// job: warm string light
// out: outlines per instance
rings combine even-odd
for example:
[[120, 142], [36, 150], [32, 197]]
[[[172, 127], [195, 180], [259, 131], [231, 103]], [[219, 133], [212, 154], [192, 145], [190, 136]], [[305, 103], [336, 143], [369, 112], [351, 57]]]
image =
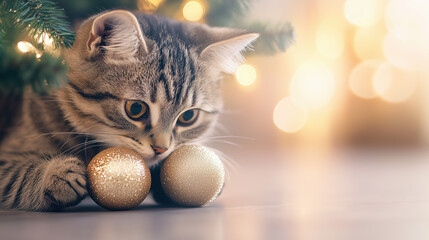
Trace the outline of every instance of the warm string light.
[[186, 3], [183, 8], [183, 15], [186, 20], [195, 22], [200, 21], [203, 17], [205, 13], [205, 9], [202, 2], [194, 0], [193, 0], [186, 2]]
[[34, 47], [30, 42], [25, 41], [21, 41], [17, 43], [17, 47], [21, 52], [26, 53], [28, 52], [32, 52], [36, 53], [36, 57], [37, 59], [41, 58], [42, 54], [39, 50]]
[[357, 57], [361, 60], [375, 59], [379, 59], [384, 57], [382, 50], [383, 43], [385, 36], [385, 30], [381, 24], [379, 24], [369, 27], [361, 27], [357, 29], [354, 35], [353, 42], [354, 51]]
[[235, 74], [236, 78], [236, 79], [240, 85], [245, 86], [249, 86], [253, 84], [256, 80], [257, 76], [256, 69], [252, 66], [248, 64], [243, 64], [239, 66]]
[[387, 61], [380, 66], [374, 74], [373, 79], [373, 85], [375, 90], [379, 95], [383, 99], [389, 102], [396, 103], [403, 102], [407, 100], [412, 96], [415, 91], [416, 87], [417, 73], [403, 70], [396, 67], [392, 64]]
[[[429, 40], [429, 30], [426, 24], [429, 20], [427, 13], [429, 9], [429, 3], [424, 0], [414, 0], [406, 1], [396, 0], [384, 1], [380, 0], [372, 1], [347, 0], [345, 7], [345, 16], [352, 23], [362, 27], [357, 30], [354, 39], [354, 49], [357, 55], [363, 62], [357, 65], [350, 74], [349, 85], [352, 92], [356, 95], [363, 98], [370, 98], [379, 97], [384, 100], [391, 103], [403, 102], [407, 100], [414, 94], [417, 83], [419, 69], [426, 68], [425, 64], [429, 59], [429, 48], [427, 44]], [[378, 24], [383, 17], [384, 11], [384, 25]], [[364, 8], [370, 11], [360, 11], [359, 8]], [[373, 60], [376, 58], [381, 58], [386, 60]]]
[[138, 0], [137, 5], [138, 9], [141, 11], [151, 13], [155, 12], [164, 1], [165, 0]]
[[316, 34], [316, 46], [319, 53], [328, 58], [332, 59], [336, 59], [340, 57], [343, 53], [344, 49], [344, 36], [339, 26], [331, 23], [326, 23], [320, 25], [318, 30]]
[[[42, 52], [35, 47], [29, 42], [25, 41], [21, 41], [17, 43], [17, 47], [22, 53], [32, 52], [36, 53], [36, 58], [39, 59], [43, 55]], [[47, 33], [45, 32], [41, 34], [35, 39], [38, 39], [38, 43], [42, 43], [44, 47], [44, 50], [48, 50], [53, 51], [53, 38]]]
[[334, 92], [335, 84], [334, 77], [332, 72], [326, 65], [321, 62], [317, 61], [310, 61], [301, 65], [295, 73], [292, 78], [290, 85], [290, 95], [294, 97], [295, 100], [305, 108], [309, 110], [321, 108], [329, 102], [332, 97]]
[[364, 27], [373, 25], [381, 19], [383, 10], [382, 0], [346, 0], [344, 9], [347, 20], [353, 24]]
[[383, 43], [383, 51], [388, 61], [395, 66], [410, 72], [422, 70], [426, 71], [429, 58], [429, 48], [427, 43], [429, 42], [429, 28], [426, 26], [429, 21], [429, 17], [427, 13], [429, 10], [429, 2], [425, 0], [412, 0], [406, 1], [390, 0], [386, 7], [385, 20], [385, 24], [389, 31]]
[[38, 43], [42, 43], [44, 46], [44, 48], [52, 48], [53, 46], [53, 39], [48, 33], [44, 32], [43, 32], [38, 39]]
[[362, 98], [369, 99], [377, 97], [378, 95], [373, 86], [373, 77], [378, 68], [384, 61], [378, 60], [366, 60], [355, 67], [352, 71], [350, 75], [349, 82], [349, 86], [352, 92], [356, 95]]
[[[345, 0], [344, 14], [348, 22], [354, 25], [353, 50], [359, 61], [349, 74], [348, 87], [353, 94], [364, 99], [380, 98], [388, 103], [397, 103], [407, 101], [415, 94], [421, 74], [427, 73], [427, 63], [429, 59], [429, 29], [426, 25], [429, 21], [429, 1], [423, 0]], [[290, 95], [277, 102], [273, 112], [273, 121], [276, 127], [285, 132], [292, 133], [300, 131], [306, 124], [308, 114], [317, 109], [324, 108], [330, 101], [334, 94], [335, 86], [334, 73], [324, 62], [340, 59], [345, 49], [345, 31], [338, 22], [321, 22], [315, 34], [315, 46], [318, 54], [317, 59], [324, 57], [325, 61], [319, 62], [305, 63], [298, 68], [293, 76], [289, 87]]]
[[293, 133], [297, 132], [303, 128], [307, 120], [307, 111], [300, 106], [293, 97], [286, 97], [279, 101], [276, 105], [273, 112], [273, 120], [276, 127], [285, 132], [289, 133]]
[[26, 41], [21, 41], [17, 43], [17, 46], [20, 51], [24, 53], [36, 51], [36, 48], [30, 43]]
[[284, 98], [277, 103], [274, 109], [273, 116], [274, 124], [282, 131], [289, 133], [294, 133], [300, 131], [306, 124], [309, 111], [319, 109], [327, 105], [333, 96], [335, 88], [335, 80], [332, 72], [329, 67], [319, 61], [309, 61], [300, 66], [293, 76], [290, 85], [290, 96]]

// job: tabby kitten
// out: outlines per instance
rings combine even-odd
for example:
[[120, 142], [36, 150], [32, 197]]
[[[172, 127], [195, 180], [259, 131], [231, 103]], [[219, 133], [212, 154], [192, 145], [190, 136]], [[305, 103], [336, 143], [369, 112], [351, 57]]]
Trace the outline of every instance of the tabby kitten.
[[259, 34], [223, 28], [211, 28], [205, 25], [178, 22], [158, 16], [133, 13], [123, 10], [116, 10], [94, 16], [84, 22], [78, 31], [74, 46], [64, 52], [69, 68], [68, 76], [70, 81], [62, 88], [42, 97], [29, 91], [24, 94], [17, 118], [0, 144], [0, 207], [30, 210], [56, 210], [79, 203], [87, 194], [86, 164], [101, 148], [119, 146], [130, 148], [142, 155], [152, 169], [177, 147], [205, 136], [215, 124], [222, 107], [220, 95], [220, 81], [223, 73], [232, 73], [242, 59], [241, 53]]

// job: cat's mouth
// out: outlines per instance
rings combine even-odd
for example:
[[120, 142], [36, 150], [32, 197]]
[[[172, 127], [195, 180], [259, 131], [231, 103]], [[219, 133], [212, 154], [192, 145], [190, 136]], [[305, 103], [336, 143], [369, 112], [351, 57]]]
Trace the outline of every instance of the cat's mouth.
[[137, 148], [139, 149], [131, 148], [135, 151], [140, 154], [145, 161], [149, 167], [153, 166], [159, 163], [168, 157], [170, 154], [174, 149], [173, 147], [170, 147], [168, 150], [162, 153], [158, 153], [151, 148], [150, 149], [146, 148]]
[[128, 148], [138, 153], [145, 161], [149, 167], [150, 167], [159, 163], [163, 160], [166, 159], [175, 148], [174, 143], [167, 149], [163, 151], [159, 151], [159, 149], [153, 148], [149, 142], [142, 141], [132, 137], [124, 135], [122, 135], [112, 141], [104, 141], [107, 147], [123, 147]]

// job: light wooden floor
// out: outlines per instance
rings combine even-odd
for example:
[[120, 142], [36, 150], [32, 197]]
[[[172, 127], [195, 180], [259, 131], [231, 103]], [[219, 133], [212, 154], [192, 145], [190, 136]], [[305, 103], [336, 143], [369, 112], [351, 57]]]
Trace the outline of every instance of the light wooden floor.
[[155, 205], [149, 198], [136, 209], [128, 211], [111, 212], [98, 207], [89, 198], [77, 206], [62, 212], [47, 213], [4, 211], [0, 211], [0, 240], [19, 239], [147, 239], [268, 239], [403, 239], [429, 239], [429, 154], [412, 152], [377, 152], [369, 153], [347, 152], [325, 154], [316, 156], [293, 154], [236, 153], [244, 156], [234, 171], [230, 169], [228, 182], [223, 193], [213, 204], [200, 208], [166, 208]]

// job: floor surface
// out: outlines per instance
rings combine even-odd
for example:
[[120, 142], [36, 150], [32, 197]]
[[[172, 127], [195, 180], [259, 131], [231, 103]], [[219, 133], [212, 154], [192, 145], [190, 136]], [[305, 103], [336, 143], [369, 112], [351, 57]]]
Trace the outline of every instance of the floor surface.
[[229, 178], [225, 189], [221, 196], [209, 205], [199, 208], [169, 208], [156, 205], [150, 198], [137, 208], [129, 211], [110, 211], [102, 209], [89, 199], [74, 207], [61, 212], [40, 213], [36, 212], [0, 211], [0, 240], [23, 239], [98, 239], [102, 240], [119, 239], [241, 239], [249, 240], [262, 239], [429, 239], [429, 154], [412, 152], [394, 152], [352, 153], [344, 153], [313, 155], [264, 154], [242, 153], [247, 160], [239, 162], [235, 169], [229, 166]]

